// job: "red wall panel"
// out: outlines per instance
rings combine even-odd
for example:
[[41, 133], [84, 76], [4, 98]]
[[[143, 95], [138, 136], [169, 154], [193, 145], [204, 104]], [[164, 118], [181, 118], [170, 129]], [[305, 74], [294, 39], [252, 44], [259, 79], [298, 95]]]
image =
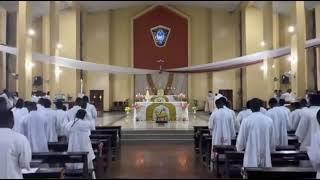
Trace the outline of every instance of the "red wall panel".
[[[188, 20], [165, 7], [161, 6], [158, 6], [135, 19], [133, 23], [134, 45], [134, 67], [137, 68], [155, 69], [159, 69], [159, 64], [157, 61], [162, 58], [165, 62], [162, 64], [163, 69], [172, 68], [184, 67], [188, 66]], [[171, 28], [170, 34], [165, 47], [160, 48], [155, 45], [150, 29], [158, 25], [162, 25]]]

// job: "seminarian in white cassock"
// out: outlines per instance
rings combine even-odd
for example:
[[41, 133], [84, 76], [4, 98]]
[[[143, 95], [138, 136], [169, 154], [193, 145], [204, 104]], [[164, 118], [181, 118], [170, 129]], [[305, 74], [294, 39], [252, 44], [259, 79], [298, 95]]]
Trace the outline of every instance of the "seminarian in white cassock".
[[250, 107], [253, 113], [244, 119], [241, 125], [236, 144], [237, 151], [241, 151], [245, 150], [243, 165], [245, 167], [272, 167], [271, 158], [271, 154], [275, 149], [274, 137], [273, 132], [273, 124], [272, 119], [265, 115], [260, 112], [261, 102], [259, 99], [251, 99], [250, 102]]
[[0, 115], [1, 119], [0, 124], [0, 162], [0, 179], [22, 179], [23, 177], [21, 171], [22, 167], [23, 168], [29, 169], [31, 160], [31, 150], [29, 142], [25, 136], [12, 130], [14, 121], [13, 113], [10, 111], [0, 111]]

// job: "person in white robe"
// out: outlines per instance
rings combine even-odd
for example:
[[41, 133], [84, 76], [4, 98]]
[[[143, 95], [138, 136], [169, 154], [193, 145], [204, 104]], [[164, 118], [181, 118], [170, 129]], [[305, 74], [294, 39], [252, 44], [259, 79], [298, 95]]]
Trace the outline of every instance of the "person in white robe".
[[0, 124], [0, 162], [1, 160], [0, 167], [0, 179], [23, 179], [22, 169], [30, 170], [30, 164], [32, 156], [31, 151], [30, 143], [28, 141], [26, 137], [12, 130], [14, 122], [13, 112], [9, 111], [0, 111], [0, 115], [1, 119]]
[[28, 102], [27, 106], [29, 113], [25, 118], [24, 120], [25, 126], [25, 135], [29, 141], [31, 146], [32, 152], [48, 152], [48, 139], [46, 131], [46, 126], [47, 121], [44, 120], [45, 116], [44, 117], [42, 112], [37, 111], [37, 107], [35, 103], [33, 102]]
[[269, 101], [269, 104], [270, 108], [267, 113], [266, 115], [272, 119], [273, 123], [274, 132], [275, 144], [277, 146], [286, 146], [288, 145], [287, 124], [289, 120], [289, 115], [277, 105], [279, 104], [275, 98], [271, 98]]
[[316, 131], [312, 136], [311, 138], [311, 142], [309, 147], [307, 147], [307, 153], [309, 157], [311, 163], [313, 167], [317, 172], [316, 178], [319, 179], [320, 179], [320, 111], [318, 111], [317, 114], [317, 118]]
[[243, 120], [245, 118], [252, 114], [252, 112], [250, 108], [250, 101], [247, 101], [246, 105], [246, 109], [243, 110], [239, 112], [236, 119], [237, 123], [241, 125], [241, 123]]
[[[92, 121], [88, 121], [84, 120], [85, 116], [86, 116], [86, 112], [84, 109], [80, 109], [76, 114], [76, 115], [75, 119], [67, 124], [67, 128], [69, 137], [68, 148], [68, 152], [89, 152], [88, 157], [88, 165], [89, 169], [93, 169], [93, 161], [95, 158], [95, 154], [94, 154], [90, 138], [90, 131], [94, 125], [93, 123], [92, 125]], [[76, 164], [71, 166], [69, 165], [71, 167], [78, 168], [82, 168], [82, 164]]]
[[295, 110], [291, 111], [289, 115], [288, 130], [291, 131], [296, 131], [297, 128], [300, 121], [302, 112], [300, 111], [302, 111], [301, 107], [300, 102], [295, 102], [292, 104]]
[[206, 103], [205, 108], [205, 112], [209, 112], [210, 114], [214, 111], [215, 107], [214, 102], [214, 96], [211, 90], [210, 92], [209, 90]]
[[308, 146], [310, 146], [311, 140], [311, 136], [316, 132], [317, 124], [317, 120], [316, 115], [317, 113], [320, 109], [320, 96], [315, 94], [310, 96], [310, 104], [311, 106], [307, 109], [303, 109], [302, 111], [303, 113], [300, 120], [299, 124], [295, 133], [295, 134], [297, 137], [300, 144], [300, 149], [301, 151], [305, 151]]
[[[90, 113], [91, 114], [93, 123], [96, 125], [97, 119], [97, 111], [95, 106], [89, 103], [89, 99], [88, 96], [84, 96], [83, 98], [84, 104], [85, 102], [87, 106], [86, 109], [87, 113]], [[93, 130], [95, 130], [95, 125], [94, 128]]]
[[234, 123], [232, 115], [224, 106], [222, 99], [220, 99], [216, 101], [216, 105], [217, 109], [210, 117], [209, 123], [209, 129], [212, 135], [212, 145], [231, 145], [231, 140], [236, 136], [233, 122]]
[[25, 134], [24, 129], [24, 125], [23, 121], [24, 119], [28, 114], [29, 113], [27, 108], [25, 107], [24, 106], [24, 100], [19, 98], [15, 106], [12, 110], [14, 117], [14, 125], [13, 130], [23, 135]]
[[[78, 110], [82, 109], [86, 110], [87, 108], [87, 103], [83, 103], [85, 102], [80, 98], [77, 98], [75, 102], [75, 104], [72, 108], [67, 111], [67, 114], [68, 122], [73, 121], [75, 118], [75, 116], [78, 111]], [[85, 118], [85, 120], [90, 121], [93, 123], [91, 124], [95, 124], [95, 123], [90, 112], [86, 111], [87, 112]], [[92, 130], [96, 129], [95, 128], [95, 127], [96, 126], [92, 127]]]
[[289, 117], [290, 112], [291, 112], [289, 108], [285, 106], [285, 100], [284, 99], [280, 99], [279, 102], [279, 107], [287, 113]]
[[10, 92], [6, 89], [5, 89], [1, 95], [0, 93], [0, 97], [4, 98], [6, 100], [7, 104], [7, 109], [9, 109], [13, 107], [14, 106], [14, 102], [13, 97]]
[[41, 112], [46, 116], [47, 124], [47, 132], [48, 142], [56, 142], [58, 141], [58, 137], [57, 130], [58, 129], [57, 125], [57, 121], [56, 112], [52, 109], [51, 108], [51, 104], [52, 104], [50, 100], [48, 99], [44, 99], [44, 105], [43, 103], [45, 110]]
[[236, 146], [237, 151], [241, 151], [245, 150], [244, 156], [243, 167], [272, 167], [271, 158], [271, 153], [275, 150], [275, 146], [273, 134], [273, 124], [272, 119], [260, 112], [261, 102], [259, 99], [255, 98], [250, 101], [250, 107], [253, 113], [244, 119], [241, 126], [237, 139]]
[[68, 122], [73, 121], [75, 118], [75, 116], [78, 111], [79, 110], [81, 109], [82, 99], [80, 98], [76, 98], [75, 102], [73, 107], [68, 110], [67, 113]]
[[60, 136], [67, 136], [65, 127], [68, 122], [67, 115], [67, 114], [65, 110], [63, 110], [64, 108], [63, 103], [62, 101], [58, 101], [54, 104], [56, 105], [56, 121], [57, 135]]
[[230, 101], [229, 103], [226, 97], [222, 97], [219, 99], [221, 99], [224, 105], [223, 108], [227, 110], [228, 110], [232, 117], [234, 128], [236, 133], [237, 131], [238, 133], [240, 126], [239, 122], [236, 121], [236, 116], [235, 112], [231, 109], [230, 110], [231, 106], [230, 108]]

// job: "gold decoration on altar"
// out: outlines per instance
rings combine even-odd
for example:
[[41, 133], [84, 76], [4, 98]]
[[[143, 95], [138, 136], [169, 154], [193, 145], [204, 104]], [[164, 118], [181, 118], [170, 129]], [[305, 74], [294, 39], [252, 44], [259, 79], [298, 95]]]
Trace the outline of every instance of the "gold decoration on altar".
[[[152, 121], [154, 118], [154, 113], [157, 107], [158, 108], [159, 106], [160, 110], [162, 106], [163, 107], [168, 110], [169, 114], [168, 112], [168, 120], [173, 121], [177, 120], [176, 119], [176, 109], [174, 105], [170, 103], [154, 103], [147, 107], [146, 112], [146, 120], [148, 121]], [[163, 115], [162, 113], [161, 115]]]

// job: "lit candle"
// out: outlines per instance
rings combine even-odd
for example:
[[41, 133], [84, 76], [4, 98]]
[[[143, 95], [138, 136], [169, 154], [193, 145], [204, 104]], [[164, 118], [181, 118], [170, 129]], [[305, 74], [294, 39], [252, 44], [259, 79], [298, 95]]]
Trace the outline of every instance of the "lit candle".
[[81, 79], [81, 94], [83, 94], [83, 79]]

